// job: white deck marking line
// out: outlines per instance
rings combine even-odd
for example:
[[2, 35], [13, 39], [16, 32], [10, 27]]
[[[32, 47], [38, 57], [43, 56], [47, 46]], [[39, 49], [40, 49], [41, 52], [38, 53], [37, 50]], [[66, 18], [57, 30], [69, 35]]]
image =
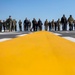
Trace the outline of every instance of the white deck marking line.
[[11, 38], [2, 38], [4, 39], [0, 39], [0, 42], [4, 42], [5, 41], [13, 39]]
[[10, 33], [0, 33], [0, 35], [4, 35], [7, 34], [5, 35], [12, 34], [20, 34], [18, 33], [14, 33], [8, 32]]
[[73, 42], [75, 42], [75, 38], [71, 37], [61, 37], [63, 38]]
[[28, 35], [29, 34], [23, 34], [21, 35], [17, 35], [17, 37]]
[[57, 35], [61, 35], [63, 34], [54, 33], [53, 34]]

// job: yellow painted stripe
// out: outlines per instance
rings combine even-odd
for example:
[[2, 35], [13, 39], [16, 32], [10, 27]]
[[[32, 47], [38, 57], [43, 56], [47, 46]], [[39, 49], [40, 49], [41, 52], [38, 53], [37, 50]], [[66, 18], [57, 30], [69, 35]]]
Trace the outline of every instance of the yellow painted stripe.
[[54, 34], [49, 32], [41, 31], [42, 32], [38, 32], [31, 34], [21, 37], [17, 38], [4, 42], [0, 43], [0, 75], [75, 75], [75, 43], [73, 43], [58, 36], [54, 35]]

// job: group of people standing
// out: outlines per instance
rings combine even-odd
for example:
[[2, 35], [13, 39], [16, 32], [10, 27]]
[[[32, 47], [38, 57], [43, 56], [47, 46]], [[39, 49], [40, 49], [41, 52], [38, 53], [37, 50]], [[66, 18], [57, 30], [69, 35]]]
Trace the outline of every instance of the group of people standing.
[[35, 18], [32, 20], [32, 22], [26, 18], [22, 24], [22, 21], [20, 20], [19, 19], [18, 26], [17, 25], [17, 21], [16, 20], [11, 18], [11, 17], [10, 15], [8, 19], [5, 20], [7, 21], [3, 20], [3, 23], [0, 19], [0, 32], [2, 32], [2, 27], [5, 33], [6, 30], [10, 31], [8, 32], [17, 31], [17, 27], [18, 27], [19, 27], [19, 31], [22, 31], [22, 26], [23, 24], [24, 31], [30, 31], [34, 30], [32, 31], [42, 30], [42, 26], [43, 24], [41, 20], [39, 18], [38, 23]]
[[[42, 21], [40, 19], [37, 21], [34, 17], [32, 21], [32, 22], [26, 18], [22, 24], [22, 22], [20, 19], [18, 23], [19, 27], [19, 31], [22, 31], [22, 26], [23, 24], [24, 31], [41, 31], [43, 28], [44, 25], [44, 28], [47, 32], [49, 30], [50, 32], [53, 28], [55, 31], [60, 31], [60, 26], [62, 26], [62, 30], [65, 31], [67, 31], [67, 24], [69, 26], [69, 30], [72, 31], [73, 31], [73, 27], [75, 30], [75, 21], [72, 16], [71, 14], [70, 17], [67, 19], [64, 14], [62, 18], [57, 20], [58, 21], [54, 21], [54, 18], [52, 21], [48, 21], [47, 18], [43, 25]], [[17, 31], [17, 21], [16, 20], [11, 18], [11, 17], [10, 15], [8, 19], [5, 20], [7, 21], [3, 20], [3, 23], [0, 19], [0, 32], [2, 32], [2, 27], [5, 33], [6, 30], [9, 30], [9, 32], [16, 31]]]
[[52, 20], [52, 22], [48, 21], [50, 22], [48, 22], [47, 18], [44, 24], [46, 32], [47, 30], [48, 32], [48, 28], [50, 32], [52, 29], [55, 29], [56, 32], [58, 30], [59, 32], [61, 27], [59, 26], [62, 26], [62, 31], [67, 31], [67, 27], [69, 26], [69, 31], [73, 31], [73, 27], [75, 31], [75, 21], [72, 16], [71, 14], [68, 19], [65, 17], [65, 15], [63, 15], [63, 16], [60, 21], [60, 19], [59, 19], [56, 21]]
[[[38, 23], [35, 18], [32, 20], [32, 22], [26, 18], [23, 23], [24, 27], [24, 31], [33, 31], [31, 30], [35, 31], [42, 30], [42, 26], [43, 24], [41, 20], [39, 18]], [[22, 21], [20, 19], [18, 23], [19, 25], [19, 30], [22, 31]]]
[[0, 32], [2, 32], [2, 26], [5, 33], [6, 30], [9, 30], [9, 32], [12, 31], [17, 31], [17, 22], [14, 18], [13, 21], [10, 15], [8, 19], [5, 20], [7, 21], [3, 20], [3, 23], [0, 19]]
[[31, 24], [30, 20], [27, 20], [27, 17], [24, 21], [24, 31], [33, 31], [31, 30], [35, 31], [42, 30], [42, 26], [43, 24], [41, 20], [39, 18], [38, 23], [34, 17]]

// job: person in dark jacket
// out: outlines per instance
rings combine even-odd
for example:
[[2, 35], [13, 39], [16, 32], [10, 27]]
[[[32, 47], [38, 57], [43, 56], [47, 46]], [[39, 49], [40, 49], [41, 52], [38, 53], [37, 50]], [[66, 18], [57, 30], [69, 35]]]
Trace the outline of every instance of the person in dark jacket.
[[38, 22], [36, 20], [35, 25], [35, 31], [38, 31], [39, 25], [38, 27]]
[[19, 30], [22, 31], [22, 21], [20, 19], [18, 23], [19, 25]]
[[57, 31], [57, 22], [56, 20], [54, 26], [55, 24], [55, 31]]
[[31, 27], [31, 22], [32, 21], [28, 20], [28, 31], [30, 31]]
[[53, 31], [55, 27], [55, 23], [54, 18], [51, 23], [52, 27]]
[[48, 26], [49, 24], [49, 31], [51, 31], [52, 25], [51, 27], [51, 23], [50, 20]]
[[57, 22], [58, 30], [59, 32], [60, 30], [60, 24], [61, 22], [59, 18]]
[[62, 18], [61, 17], [62, 29], [63, 31], [67, 31], [67, 19], [64, 14]]
[[41, 20], [39, 18], [38, 22], [38, 26], [40, 31], [42, 30], [42, 26], [43, 24]]
[[5, 33], [6, 26], [6, 22], [7, 21], [3, 20], [3, 27]]
[[17, 31], [17, 21], [15, 19], [15, 31]]
[[24, 20], [24, 31], [28, 31], [28, 24], [29, 22], [27, 18]]
[[45, 22], [44, 21], [45, 31], [48, 31], [48, 28], [49, 24], [47, 18]]
[[2, 23], [0, 19], [0, 32], [2, 32]]
[[36, 27], [37, 23], [37, 22], [35, 18], [33, 18], [32, 23], [33, 26], [32, 27], [33, 31], [36, 31], [37, 29], [36, 30], [37, 26]]

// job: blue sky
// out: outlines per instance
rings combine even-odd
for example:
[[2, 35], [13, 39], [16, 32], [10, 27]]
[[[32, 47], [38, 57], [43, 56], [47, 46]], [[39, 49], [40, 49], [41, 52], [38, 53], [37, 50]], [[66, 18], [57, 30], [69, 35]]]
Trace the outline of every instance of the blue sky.
[[71, 13], [75, 19], [75, 0], [0, 0], [0, 19], [5, 20], [7, 18], [8, 18], [9, 15], [11, 15], [13, 19], [15, 18], [17, 20], [21, 19], [23, 21], [27, 16], [28, 18], [28, 19], [32, 20], [34, 17], [38, 20], [40, 17], [43, 22], [46, 18], [51, 21], [53, 19], [57, 20], [57, 19], [62, 17], [63, 14], [65, 14], [67, 18], [68, 18]]

